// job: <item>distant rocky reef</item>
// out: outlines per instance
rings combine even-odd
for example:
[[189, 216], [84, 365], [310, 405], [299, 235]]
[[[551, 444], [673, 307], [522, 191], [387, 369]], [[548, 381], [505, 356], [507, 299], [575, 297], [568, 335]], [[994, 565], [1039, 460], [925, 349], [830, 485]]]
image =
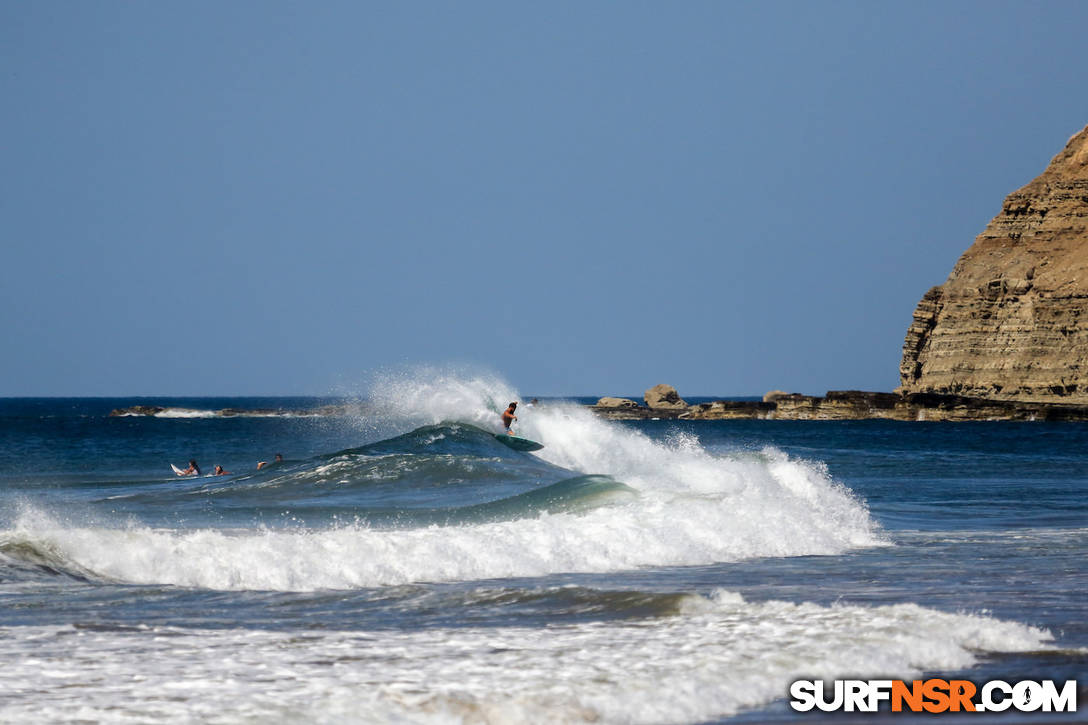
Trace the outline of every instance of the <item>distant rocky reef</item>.
[[917, 307], [905, 338], [900, 369], [900, 393], [949, 395], [994, 400], [1088, 405], [1088, 126], [1073, 136], [1040, 176], [1006, 198], [1000, 212], [959, 259], [945, 283], [926, 292]]
[[854, 420], [877, 419], [908, 421], [1055, 421], [1088, 420], [1088, 406], [1034, 402], [990, 400], [963, 396], [928, 393], [895, 393], [856, 391], [830, 391], [823, 397], [773, 391], [766, 394], [762, 401], [734, 401], [722, 400], [693, 405], [685, 403], [671, 385], [658, 385], [646, 391], [642, 404], [627, 398], [603, 397], [590, 409], [605, 418], [616, 420], [674, 419], [691, 420], [728, 420], [751, 419], [774, 420]]
[[199, 409], [171, 406], [138, 405], [112, 410], [109, 415], [115, 417], [199, 418], [262, 417], [321, 417], [345, 415], [356, 410], [353, 406], [330, 405], [312, 409], [299, 410], [291, 409], [243, 409], [233, 408], [211, 409]]

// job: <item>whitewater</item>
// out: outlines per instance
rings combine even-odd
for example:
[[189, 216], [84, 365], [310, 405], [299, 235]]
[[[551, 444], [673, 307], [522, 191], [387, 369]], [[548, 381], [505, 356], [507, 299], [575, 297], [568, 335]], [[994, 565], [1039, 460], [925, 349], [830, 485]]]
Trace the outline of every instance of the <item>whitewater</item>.
[[[934, 444], [908, 425], [605, 422], [574, 401], [547, 400], [531, 407], [502, 379], [427, 370], [382, 380], [350, 413], [320, 418], [301, 414], [313, 401], [295, 403], [295, 414], [220, 417], [201, 411], [274, 407], [266, 400], [160, 401], [186, 415], [109, 418], [102, 403], [2, 407], [0, 543], [0, 649], [11, 666], [0, 672], [0, 721], [179, 721], [520, 722], [524, 721], [695, 722], [743, 717], [791, 720], [784, 696], [792, 679], [988, 672], [993, 667], [1081, 676], [1086, 640], [1074, 588], [1085, 583], [1082, 481], [1054, 472], [1067, 499], [1054, 505], [1051, 485], [1025, 515], [1009, 516], [1001, 499], [1024, 483], [1019, 462], [993, 463], [1011, 448], [1001, 431], [978, 430], [960, 452], [978, 464], [937, 484]], [[517, 433], [546, 444], [538, 453], [518, 453], [497, 442], [498, 414], [510, 400], [521, 400]], [[979, 515], [950, 519], [957, 491], [981, 480], [998, 500], [978, 500]], [[230, 476], [180, 479], [169, 474], [166, 458], [225, 464]], [[1052, 452], [1032, 451], [1031, 476], [1060, 468]], [[272, 451], [284, 451], [285, 462], [256, 470]], [[1041, 565], [1049, 574], [1033, 584], [1027, 572]], [[86, 451], [109, 464], [88, 468]]]

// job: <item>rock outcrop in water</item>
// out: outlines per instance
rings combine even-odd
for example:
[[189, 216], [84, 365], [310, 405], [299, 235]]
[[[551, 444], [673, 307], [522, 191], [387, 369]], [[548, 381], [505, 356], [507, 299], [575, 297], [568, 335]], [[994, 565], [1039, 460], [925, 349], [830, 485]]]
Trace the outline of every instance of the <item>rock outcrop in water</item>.
[[1088, 406], [1061, 403], [979, 399], [971, 397], [928, 393], [891, 393], [854, 391], [829, 391], [823, 396], [812, 396], [776, 391], [768, 395], [771, 400], [721, 400], [673, 408], [650, 408], [622, 398], [602, 398], [591, 409], [600, 416], [615, 420], [736, 420], [749, 419], [791, 421], [804, 420], [868, 420], [875, 419], [905, 421], [1057, 421], [1088, 420]]
[[685, 410], [688, 406], [686, 402], [680, 398], [678, 393], [673, 386], [665, 384], [659, 384], [645, 391], [644, 398], [647, 407], [657, 410]]
[[900, 370], [901, 392], [964, 396], [995, 401], [1051, 402], [1088, 404], [1088, 126], [1073, 137], [1038, 178], [1006, 197], [1002, 210], [961, 257], [945, 283], [926, 292], [915, 311], [906, 336]]
[[110, 417], [149, 417], [172, 418], [219, 418], [242, 417], [313, 417], [342, 416], [358, 410], [358, 406], [334, 405], [327, 405], [312, 409], [299, 410], [278, 408], [244, 409], [235, 408], [205, 409], [149, 405], [136, 405], [123, 408], [114, 409], [109, 413]]

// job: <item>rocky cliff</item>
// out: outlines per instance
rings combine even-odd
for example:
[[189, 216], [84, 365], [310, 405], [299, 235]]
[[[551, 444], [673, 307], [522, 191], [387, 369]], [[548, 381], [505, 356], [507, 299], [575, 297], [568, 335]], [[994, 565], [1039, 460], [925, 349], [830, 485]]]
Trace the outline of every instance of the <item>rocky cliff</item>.
[[1001, 211], [960, 258], [945, 283], [928, 291], [919, 303], [906, 336], [900, 370], [901, 392], [970, 396], [995, 400], [1088, 403], [1088, 126], [1073, 137], [1038, 178], [1006, 197]]

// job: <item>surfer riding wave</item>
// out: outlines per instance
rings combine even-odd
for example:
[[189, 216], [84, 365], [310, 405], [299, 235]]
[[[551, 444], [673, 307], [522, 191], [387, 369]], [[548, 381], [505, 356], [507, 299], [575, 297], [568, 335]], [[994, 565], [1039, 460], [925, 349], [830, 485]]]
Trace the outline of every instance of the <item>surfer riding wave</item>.
[[517, 401], [510, 403], [507, 409], [501, 415], [506, 434], [513, 435], [513, 432], [511, 428], [512, 423], [518, 420], [515, 412], [517, 405]]

